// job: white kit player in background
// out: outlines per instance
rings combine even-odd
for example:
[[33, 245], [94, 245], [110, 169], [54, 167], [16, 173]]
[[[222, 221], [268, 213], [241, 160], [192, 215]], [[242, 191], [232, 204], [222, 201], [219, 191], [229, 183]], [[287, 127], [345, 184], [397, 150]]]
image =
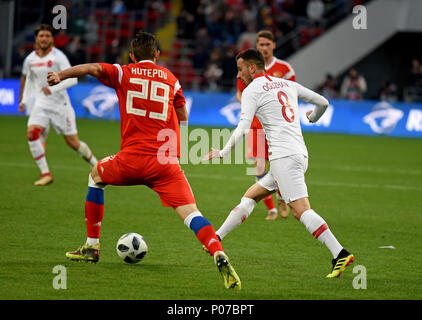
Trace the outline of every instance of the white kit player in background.
[[75, 113], [71, 105], [69, 97], [66, 89], [78, 83], [76, 78], [66, 80], [54, 87], [49, 87], [47, 83], [47, 76], [48, 72], [57, 72], [69, 68], [70, 64], [63, 52], [53, 47], [54, 42], [53, 33], [53, 28], [46, 24], [40, 24], [35, 31], [35, 45], [36, 49], [27, 56], [24, 61], [21, 80], [19, 112], [24, 112], [26, 106], [31, 102], [29, 100], [32, 95], [35, 100], [32, 104], [32, 108], [29, 114], [27, 135], [30, 151], [41, 172], [41, 178], [35, 182], [35, 185], [42, 186], [53, 182], [53, 177], [48, 166], [45, 154], [45, 140], [51, 123], [57, 133], [62, 134], [67, 144], [92, 166], [96, 164], [97, 160], [86, 143], [79, 140], [77, 132]]
[[325, 98], [295, 82], [266, 75], [264, 71], [264, 60], [261, 53], [255, 49], [247, 49], [236, 57], [238, 69], [237, 77], [241, 79], [247, 86], [242, 95], [241, 110], [241, 117], [237, 127], [222, 151], [214, 149], [203, 159], [222, 158], [230, 154], [236, 145], [243, 140], [244, 135], [248, 132], [255, 114], [261, 123], [265, 132], [269, 148], [270, 172], [247, 190], [241, 201], [230, 213], [216, 234], [222, 239], [237, 226], [241, 224], [252, 212], [258, 201], [262, 199], [278, 189], [283, 199], [292, 209], [295, 218], [301, 222], [311, 234], [328, 248], [333, 256], [331, 273], [326, 276], [330, 278], [339, 277], [345, 269], [354, 259], [353, 255], [342, 247], [328, 227], [327, 223], [310, 206], [307, 189], [304, 176], [308, 166], [308, 152], [301, 132], [298, 104], [298, 99], [316, 105], [315, 109], [306, 113], [310, 122], [316, 122], [324, 113], [329, 103]]

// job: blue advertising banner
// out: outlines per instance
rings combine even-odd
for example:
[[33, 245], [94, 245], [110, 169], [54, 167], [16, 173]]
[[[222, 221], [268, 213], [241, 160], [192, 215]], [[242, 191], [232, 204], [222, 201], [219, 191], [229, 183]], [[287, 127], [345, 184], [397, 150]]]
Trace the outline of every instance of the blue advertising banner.
[[[316, 124], [310, 124], [306, 118], [306, 111], [313, 109], [313, 104], [299, 103], [300, 113], [300, 119], [303, 131], [367, 135], [385, 135], [389, 136], [422, 138], [422, 103], [415, 103], [372, 101], [367, 100], [361, 101], [332, 100], [324, 115]], [[234, 94], [224, 93], [208, 93], [184, 91], [186, 99], [190, 125], [216, 127], [235, 127], [239, 119], [240, 111], [240, 105], [236, 100]], [[98, 82], [89, 83], [80, 83], [68, 90], [72, 104], [75, 110], [76, 116], [98, 119], [120, 120], [117, 97], [113, 89], [104, 86]], [[21, 115], [18, 110], [19, 80], [14, 79], [8, 80], [0, 80], [0, 115]]]

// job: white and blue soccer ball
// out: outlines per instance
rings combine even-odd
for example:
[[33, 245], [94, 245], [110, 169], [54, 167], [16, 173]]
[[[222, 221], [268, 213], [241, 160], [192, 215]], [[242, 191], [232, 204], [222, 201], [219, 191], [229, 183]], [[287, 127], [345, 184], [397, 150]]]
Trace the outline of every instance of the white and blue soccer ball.
[[137, 263], [143, 259], [148, 251], [148, 247], [146, 242], [143, 236], [139, 234], [135, 233], [127, 233], [121, 236], [117, 242], [116, 249], [118, 255], [122, 258], [124, 262], [129, 263]]

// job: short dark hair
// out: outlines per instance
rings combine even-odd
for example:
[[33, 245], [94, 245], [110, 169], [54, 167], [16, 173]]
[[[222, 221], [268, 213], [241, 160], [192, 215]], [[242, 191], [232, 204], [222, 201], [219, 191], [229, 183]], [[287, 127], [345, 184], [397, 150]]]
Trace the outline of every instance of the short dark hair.
[[54, 29], [48, 24], [42, 24], [38, 25], [34, 32], [35, 37], [37, 36], [40, 31], [49, 31], [53, 37], [54, 35]]
[[258, 69], [260, 69], [264, 70], [265, 68], [265, 64], [264, 59], [261, 53], [261, 52], [256, 49], [251, 48], [243, 51], [239, 53], [236, 57], [236, 61], [241, 58], [245, 61], [248, 65], [252, 63], [256, 65]]
[[157, 43], [156, 39], [154, 35], [150, 33], [142, 31], [138, 31], [135, 37], [130, 44], [131, 49], [131, 53], [135, 56], [136, 61], [147, 60], [154, 59], [157, 51]]
[[273, 33], [271, 31], [267, 30], [262, 30], [257, 33], [256, 40], [258, 40], [262, 37], [267, 39], [273, 42], [275, 42], [275, 38]]

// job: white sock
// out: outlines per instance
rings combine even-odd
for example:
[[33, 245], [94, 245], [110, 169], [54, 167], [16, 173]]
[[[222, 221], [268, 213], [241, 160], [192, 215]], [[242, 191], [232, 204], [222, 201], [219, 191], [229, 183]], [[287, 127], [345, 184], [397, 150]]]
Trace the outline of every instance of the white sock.
[[38, 140], [28, 141], [29, 145], [30, 151], [37, 165], [41, 171], [41, 174], [45, 174], [50, 172], [49, 169], [45, 155], [45, 150], [42, 144], [42, 140], [40, 139], [36, 139]]
[[90, 246], [94, 245], [95, 244], [99, 243], [99, 239], [97, 238], [93, 238], [87, 237], [87, 239], [86, 243]]
[[97, 164], [97, 160], [95, 156], [93, 154], [89, 147], [85, 142], [81, 141], [80, 142], [80, 146], [78, 150], [77, 151], [80, 156], [85, 160], [90, 163], [90, 164], [92, 167], [96, 165]]
[[230, 213], [220, 228], [215, 233], [222, 239], [230, 232], [239, 225], [250, 215], [257, 203], [253, 199], [244, 197], [241, 200], [240, 204], [235, 207]]
[[192, 219], [198, 216], [202, 216], [201, 212], [197, 211], [195, 211], [193, 212], [187, 216], [184, 220], [184, 224], [189, 228], [190, 228], [191, 221], [194, 220]]
[[330, 250], [335, 259], [343, 248], [334, 236], [328, 227], [327, 223], [325, 222], [323, 218], [318, 215], [314, 210], [310, 209], [303, 213], [299, 221], [302, 222], [310, 233]]

